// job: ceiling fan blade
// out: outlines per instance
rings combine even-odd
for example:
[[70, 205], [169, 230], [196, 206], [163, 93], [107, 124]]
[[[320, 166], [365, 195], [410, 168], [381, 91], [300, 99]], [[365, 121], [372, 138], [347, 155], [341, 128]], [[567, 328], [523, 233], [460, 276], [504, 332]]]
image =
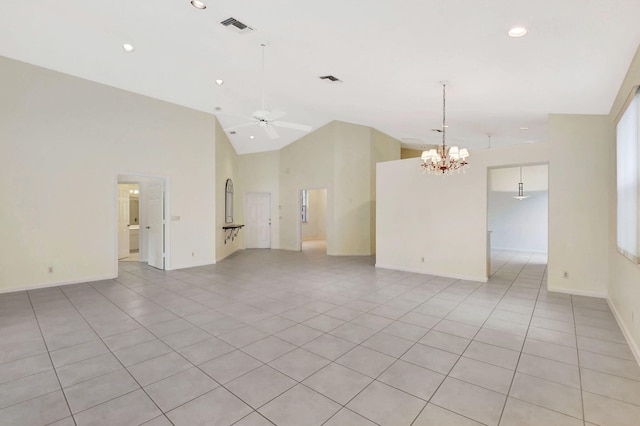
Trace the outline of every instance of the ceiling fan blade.
[[257, 124], [256, 122], [249, 122], [251, 123], [246, 123], [230, 127], [224, 129], [225, 132], [233, 131], [241, 128], [253, 126]]
[[282, 121], [274, 121], [270, 123], [276, 126], [293, 129], [308, 132], [312, 130], [311, 126], [301, 124]]
[[274, 110], [268, 111], [266, 116], [265, 118], [269, 121], [273, 121], [283, 117], [286, 115], [286, 112], [276, 109]]
[[271, 139], [275, 139], [279, 138], [279, 134], [278, 133], [274, 127], [270, 125], [265, 125], [267, 126], [261, 126], [265, 131], [267, 134]]

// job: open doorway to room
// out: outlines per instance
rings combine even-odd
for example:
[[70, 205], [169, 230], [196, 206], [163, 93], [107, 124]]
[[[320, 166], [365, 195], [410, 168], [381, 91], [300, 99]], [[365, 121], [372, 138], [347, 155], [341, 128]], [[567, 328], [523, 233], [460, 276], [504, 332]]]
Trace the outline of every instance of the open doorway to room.
[[139, 229], [140, 225], [139, 218], [139, 184], [118, 183], [118, 261], [139, 261], [140, 233]]
[[548, 164], [522, 164], [488, 169], [487, 254], [487, 271], [489, 277], [516, 256], [536, 257], [537, 263], [547, 263], [548, 245]]
[[119, 175], [117, 183], [117, 229], [116, 233], [117, 243], [117, 260], [121, 262], [136, 262], [145, 263], [157, 269], [165, 269], [166, 263], [166, 237], [167, 233], [166, 208], [166, 189], [165, 179], [161, 178], [126, 175]]
[[326, 253], [327, 249], [327, 188], [320, 189], [302, 189], [300, 193], [300, 234], [301, 250], [306, 251], [314, 251]]

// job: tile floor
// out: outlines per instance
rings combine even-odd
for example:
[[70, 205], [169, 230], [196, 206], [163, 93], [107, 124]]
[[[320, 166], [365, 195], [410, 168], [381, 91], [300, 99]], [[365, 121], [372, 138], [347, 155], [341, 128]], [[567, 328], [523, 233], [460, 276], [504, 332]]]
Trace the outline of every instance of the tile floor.
[[500, 253], [494, 259], [495, 276], [486, 284], [374, 268], [372, 257], [329, 257], [317, 251], [246, 250], [215, 265], [170, 272], [157, 271], [138, 263], [122, 263], [119, 279], [0, 295], [0, 424], [5, 425], [199, 425], [460, 425], [637, 425], [640, 414], [640, 370], [604, 300], [550, 293], [545, 290], [545, 259], [529, 254]]

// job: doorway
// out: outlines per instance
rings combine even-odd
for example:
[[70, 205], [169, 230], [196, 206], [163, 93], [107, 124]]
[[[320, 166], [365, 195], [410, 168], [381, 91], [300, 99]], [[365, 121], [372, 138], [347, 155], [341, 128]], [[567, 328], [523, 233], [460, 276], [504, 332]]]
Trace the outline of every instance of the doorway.
[[140, 225], [139, 218], [139, 184], [118, 183], [118, 260], [123, 261], [134, 262], [139, 261], [140, 232], [139, 229]]
[[271, 193], [249, 192], [245, 194], [244, 215], [245, 229], [244, 227], [245, 246], [247, 249], [254, 248], [271, 248]]
[[548, 164], [523, 164], [492, 168], [488, 169], [487, 244], [487, 276], [491, 276], [515, 255], [536, 256], [546, 262], [548, 251]]
[[304, 251], [316, 251], [326, 253], [327, 249], [327, 188], [320, 189], [302, 189], [300, 193], [300, 243], [301, 241], [300, 249]]
[[145, 263], [157, 269], [165, 270], [167, 258], [165, 249], [167, 232], [166, 207], [167, 200], [165, 179], [130, 175], [119, 175], [117, 182], [117, 261], [134, 261]]

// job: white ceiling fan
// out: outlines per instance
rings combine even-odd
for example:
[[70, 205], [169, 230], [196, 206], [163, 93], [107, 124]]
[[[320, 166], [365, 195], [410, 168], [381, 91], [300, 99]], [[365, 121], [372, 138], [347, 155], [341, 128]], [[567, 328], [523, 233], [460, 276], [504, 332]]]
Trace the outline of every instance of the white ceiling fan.
[[261, 42], [262, 50], [262, 109], [256, 111], [252, 113], [252, 121], [250, 122], [224, 129], [228, 132], [234, 131], [240, 128], [255, 126], [262, 128], [271, 139], [276, 139], [280, 137], [275, 127], [279, 127], [293, 129], [308, 132], [312, 130], [312, 127], [307, 125], [283, 121], [278, 120], [287, 114], [280, 110], [267, 110], [265, 107], [265, 48], [268, 42]]

